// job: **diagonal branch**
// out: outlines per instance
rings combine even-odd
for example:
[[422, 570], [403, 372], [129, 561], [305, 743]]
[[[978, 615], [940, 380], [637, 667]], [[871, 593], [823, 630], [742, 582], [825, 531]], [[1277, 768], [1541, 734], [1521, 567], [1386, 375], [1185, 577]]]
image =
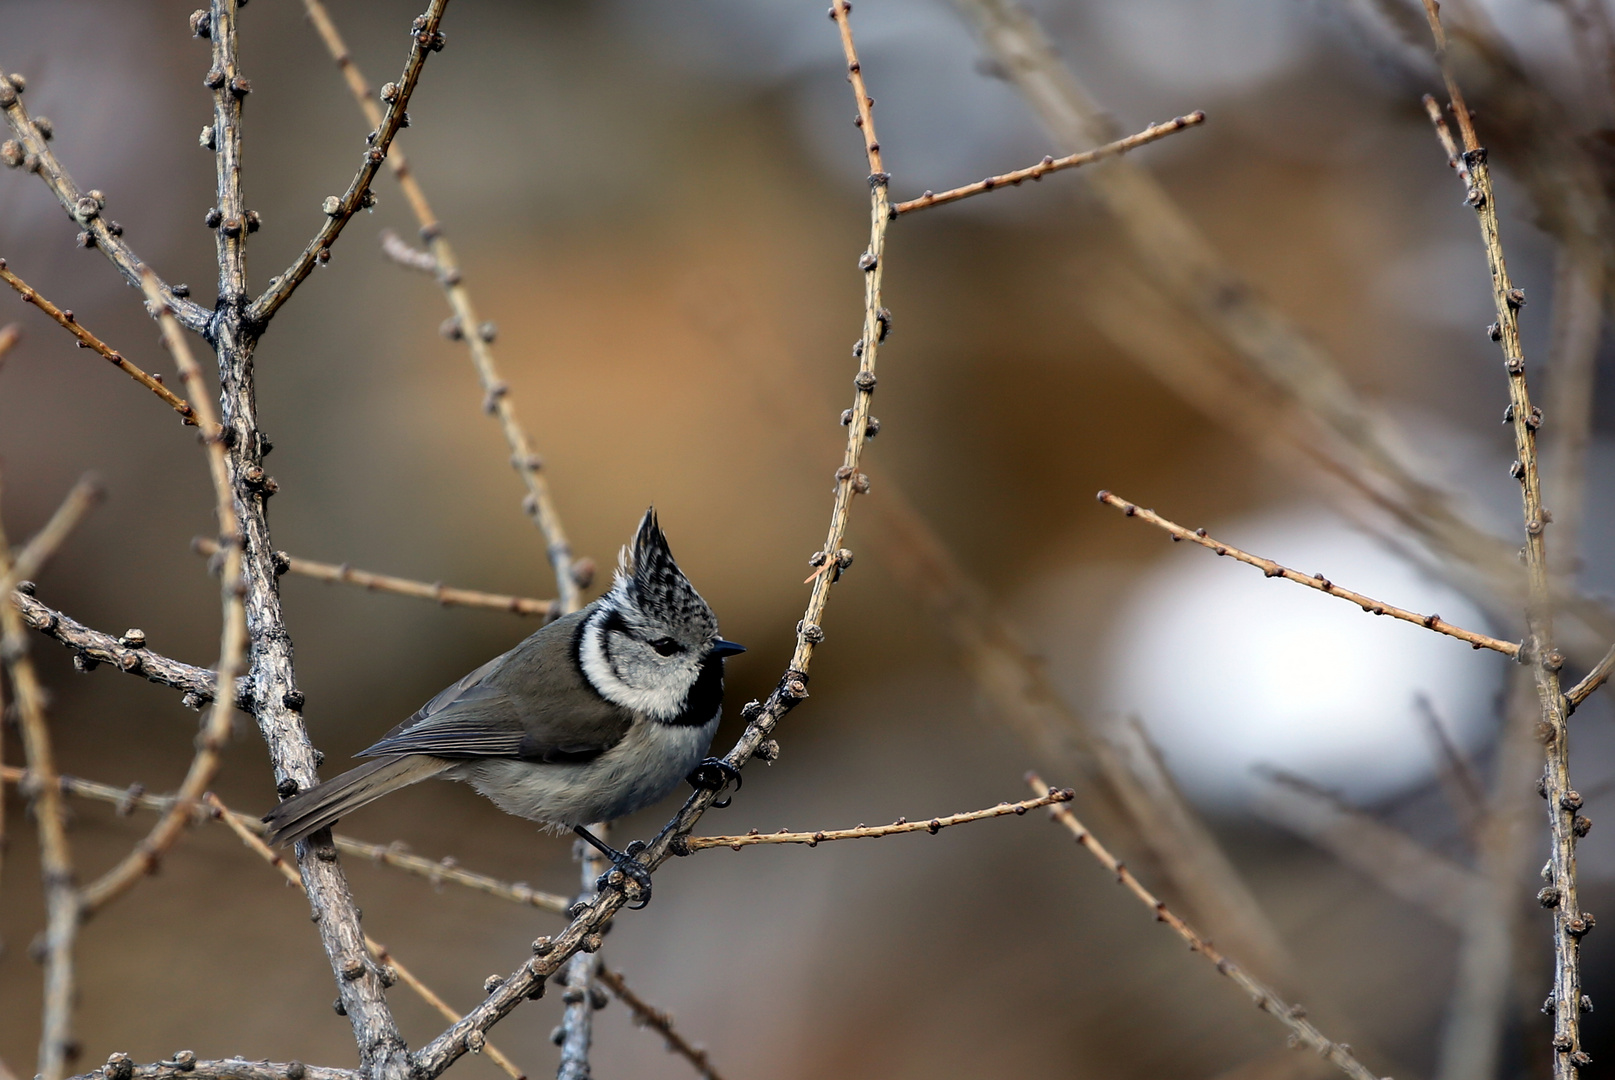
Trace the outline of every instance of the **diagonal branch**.
[[[38, 174], [73, 221], [80, 225], [79, 245], [99, 248], [132, 286], [140, 287], [141, 275], [147, 268], [122, 238], [122, 226], [104, 217], [105, 197], [98, 191], [82, 192], [51, 152], [48, 143], [22, 103], [23, 79], [20, 74], [0, 72], [0, 107], [15, 137], [0, 147], [0, 161]], [[162, 295], [186, 328], [199, 333], [207, 330], [213, 313], [188, 298], [188, 290], [159, 284]]]
[[1615, 670], [1615, 645], [1612, 645], [1591, 671], [1565, 693], [1566, 703], [1566, 715], [1573, 713], [1587, 698], [1607, 681]]
[[[1330, 1040], [1305, 1018], [1304, 1009], [1286, 1003], [1271, 989], [1248, 974], [1217, 950], [1145, 888], [1130, 871], [1107, 850], [1064, 805], [1050, 807], [1051, 816], [1070, 831], [1079, 845], [1116, 876], [1116, 880], [1154, 912], [1157, 921], [1165, 923], [1187, 943], [1192, 951], [1202, 954], [1223, 974], [1244, 990], [1258, 1008], [1272, 1016], [1291, 1030], [1292, 1038], [1314, 1050], [1355, 1080], [1379, 1080], [1353, 1056], [1347, 1046]], [[1028, 773], [1028, 783], [1042, 796], [1052, 791], [1035, 773]]]
[[[149, 273], [143, 280], [148, 301], [159, 310], [158, 320], [187, 390], [195, 399], [198, 424], [208, 435], [203, 436], [215, 497], [219, 537], [226, 553], [221, 583], [222, 629], [213, 685], [230, 685], [244, 666], [248, 644], [242, 581], [242, 534], [236, 513], [232, 477], [215, 408], [202, 381], [201, 372], [178, 323], [164, 307], [154, 279]], [[143, 877], [156, 872], [162, 855], [180, 838], [194, 807], [222, 765], [222, 752], [229, 740], [233, 717], [232, 703], [215, 699], [199, 733], [194, 756], [172, 804], [130, 854], [82, 891], [82, 912], [86, 918], [133, 887]]]
[[916, 821], [902, 817], [888, 825], [871, 827], [862, 825], [849, 829], [808, 832], [789, 832], [783, 829], [776, 833], [762, 834], [755, 829], [745, 835], [684, 837], [674, 842], [674, 853], [680, 855], [703, 849], [726, 847], [739, 851], [742, 847], [763, 844], [803, 844], [812, 848], [823, 842], [852, 839], [873, 838], [923, 831], [933, 835], [947, 827], [1012, 815], [1023, 815], [1029, 810], [1069, 801], [1075, 797], [1074, 790], [1055, 788], [1041, 794], [1038, 798], [1013, 802], [1002, 802], [993, 807]]
[[707, 1051], [688, 1042], [673, 1026], [673, 1017], [668, 1013], [657, 1009], [636, 994], [627, 984], [622, 975], [614, 970], [601, 966], [597, 972], [598, 980], [632, 1012], [634, 1025], [652, 1029], [662, 1036], [668, 1051], [684, 1057], [704, 1080], [724, 1080], [712, 1065]]
[[1271, 560], [1251, 554], [1211, 538], [1204, 529], [1189, 530], [1148, 510], [1125, 501], [1107, 491], [1100, 491], [1097, 496], [1099, 501], [1122, 510], [1126, 516], [1139, 518], [1166, 531], [1176, 540], [1188, 540], [1213, 551], [1220, 556], [1228, 556], [1263, 570], [1266, 576], [1283, 578], [1359, 605], [1365, 612], [1393, 617], [1469, 643], [1474, 649], [1487, 648], [1517, 659], [1521, 652], [1521, 645], [1464, 629], [1443, 620], [1436, 614], [1424, 615], [1381, 602], [1362, 594], [1338, 587], [1321, 574], [1305, 575]]
[[[453, 314], [446, 326], [453, 336], [466, 342], [484, 394], [484, 411], [497, 418], [511, 453], [510, 461], [527, 490], [522, 509], [532, 518], [546, 540], [547, 555], [556, 577], [561, 615], [581, 607], [581, 590], [587, 586], [587, 574], [582, 566], [574, 566], [573, 553], [550, 491], [542, 457], [533, 450], [531, 441], [519, 421], [505, 381], [495, 363], [491, 346], [495, 335], [493, 324], [479, 321], [452, 247], [402, 152], [394, 150], [387, 159], [418, 222], [430, 252], [427, 269], [435, 271]], [[358, 105], [371, 124], [379, 128], [384, 120], [364, 79], [321, 0], [304, 0], [305, 11], [340, 68]], [[401, 249], [420, 256], [390, 233], [383, 233], [383, 248], [398, 262]], [[421, 270], [420, 258], [406, 259], [405, 264]]]
[[939, 193], [926, 192], [918, 198], [894, 204], [891, 209], [892, 217], [1011, 186], [1017, 186], [1026, 180], [1038, 181], [1050, 173], [1083, 166], [1115, 156], [1156, 141], [1205, 122], [1205, 113], [1199, 110], [1168, 122], [1152, 125], [1142, 131], [1091, 150], [1072, 154], [1058, 158], [1046, 156], [1036, 165], [995, 176]]
[[163, 385], [159, 376], [150, 375], [133, 364], [78, 323], [72, 311], [61, 309], [41, 295], [7, 267], [5, 260], [0, 259], [0, 278], [17, 291], [23, 300], [37, 307], [76, 338], [79, 347], [92, 349], [151, 391], [178, 413], [188, 425], [196, 425], [196, 415], [192, 406]]
[[358, 170], [342, 197], [327, 197], [323, 209], [327, 220], [290, 267], [270, 283], [270, 288], [253, 302], [245, 315], [249, 324], [262, 327], [269, 321], [316, 265], [329, 261], [331, 247], [354, 214], [374, 201], [369, 188], [399, 130], [405, 125], [407, 105], [422, 72], [427, 55], [443, 48], [444, 40], [439, 28], [448, 0], [429, 0], [427, 9], [412, 25], [411, 52], [397, 83], [388, 83], [386, 112], [367, 138], [368, 147]]
[[[430, 600], [444, 607], [460, 606], [503, 611], [518, 615], [548, 617], [555, 613], [557, 602], [444, 586], [441, 582], [429, 583], [355, 569], [348, 564], [330, 564], [282, 554], [281, 564], [286, 572], [334, 583], [350, 584], [371, 591], [384, 592]], [[211, 557], [220, 550], [216, 541], [198, 536], [192, 542], [193, 552]]]

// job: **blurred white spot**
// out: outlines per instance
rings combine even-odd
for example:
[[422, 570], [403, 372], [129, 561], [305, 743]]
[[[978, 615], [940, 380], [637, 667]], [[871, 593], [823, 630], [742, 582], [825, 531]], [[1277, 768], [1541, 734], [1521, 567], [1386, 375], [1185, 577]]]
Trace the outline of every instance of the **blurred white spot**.
[[[1417, 694], [1428, 695], [1460, 745], [1473, 747], [1490, 732], [1506, 658], [1400, 621], [1369, 615], [1349, 603], [1290, 582], [1265, 580], [1257, 569], [1180, 544], [1131, 592], [1114, 624], [1102, 695], [1111, 708], [1141, 715], [1176, 775], [1193, 795], [1208, 802], [1239, 803], [1253, 785], [1252, 766], [1267, 764], [1294, 771], [1356, 799], [1371, 799], [1405, 787], [1432, 771], [1432, 750], [1413, 703]], [[1307, 573], [1322, 572], [1337, 584], [1382, 600], [1484, 632], [1487, 622], [1476, 608], [1452, 589], [1421, 574], [1370, 539], [1321, 514], [1238, 521], [1213, 531], [1218, 538]]]

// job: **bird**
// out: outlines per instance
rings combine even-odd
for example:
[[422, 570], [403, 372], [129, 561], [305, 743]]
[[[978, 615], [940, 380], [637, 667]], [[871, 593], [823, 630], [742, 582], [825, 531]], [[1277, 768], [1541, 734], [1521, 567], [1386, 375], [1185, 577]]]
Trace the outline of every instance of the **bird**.
[[271, 845], [302, 841], [348, 813], [403, 787], [434, 777], [467, 782], [503, 810], [559, 832], [570, 829], [605, 854], [619, 874], [602, 874], [598, 888], [635, 882], [640, 908], [650, 899], [649, 873], [633, 856], [644, 847], [637, 841], [624, 852], [611, 848], [583, 826], [622, 817], [660, 801], [684, 779], [696, 787], [717, 790], [741, 780], [734, 766], [706, 755], [722, 714], [724, 659], [746, 649], [719, 636], [717, 617], [677, 565], [653, 506], [642, 517], [631, 543], [621, 550], [611, 590], [575, 613], [556, 618], [510, 650], [461, 677], [356, 757], [374, 759], [287, 798], [263, 818]]

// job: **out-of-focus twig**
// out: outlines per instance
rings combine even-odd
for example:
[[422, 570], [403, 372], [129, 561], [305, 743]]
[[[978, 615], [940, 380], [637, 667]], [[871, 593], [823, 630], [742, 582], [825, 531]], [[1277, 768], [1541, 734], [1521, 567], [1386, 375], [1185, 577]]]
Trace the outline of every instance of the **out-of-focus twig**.
[[[203, 800], [217, 819], [225, 823], [247, 848], [262, 858], [300, 890], [305, 887], [296, 868], [270, 847], [253, 831], [213, 793], [208, 793]], [[383, 982], [394, 976], [408, 986], [429, 1005], [452, 1023], [461, 1017], [383, 946], [366, 935], [365, 942], [373, 962], [380, 967]], [[503, 1071], [515, 1080], [526, 1080], [525, 1075], [500, 1051], [484, 1039], [475, 1049], [485, 1054]]]
[[[219, 542], [226, 552], [221, 584], [222, 625], [219, 656], [214, 675], [214, 686], [231, 685], [244, 666], [248, 639], [241, 578], [242, 540], [230, 467], [214, 405], [202, 380], [201, 370], [178, 323], [166, 309], [154, 277], [148, 273], [142, 278], [148, 302], [157, 308], [159, 325], [188, 392], [196, 399], [196, 419], [202, 431], [215, 498]], [[82, 909], [87, 918], [134, 886], [141, 877], [155, 872], [164, 853], [179, 839], [195, 805], [222, 766], [222, 753], [229, 740], [234, 712], [232, 701], [215, 699], [198, 735], [193, 759], [170, 808], [125, 858], [82, 891]]]
[[927, 191], [918, 198], [894, 204], [890, 210], [893, 216], [955, 201], [1008, 186], [1016, 186], [1027, 180], [1037, 181], [1053, 172], [1079, 167], [1118, 155], [1203, 123], [1206, 115], [1199, 110], [1167, 122], [1153, 125], [1136, 134], [1114, 141], [1090, 151], [1085, 151], [1058, 158], [1047, 156], [1036, 165], [983, 179], [977, 182], [937, 193]]
[[[417, 219], [437, 275], [453, 313], [444, 330], [466, 341], [483, 389], [485, 411], [497, 417], [511, 453], [511, 463], [528, 489], [523, 508], [545, 536], [548, 557], [556, 576], [560, 615], [576, 611], [581, 605], [581, 590], [587, 585], [580, 567], [575, 567], [571, 547], [554, 502], [544, 470], [544, 460], [535, 451], [508, 395], [509, 385], [498, 372], [491, 347], [495, 333], [493, 324], [480, 322], [463, 282], [463, 274], [438, 220], [400, 150], [389, 155], [389, 163]], [[340, 68], [354, 97], [370, 123], [379, 127], [383, 119], [369, 88], [321, 0], [304, 0], [305, 11]], [[420, 270], [420, 259], [403, 263]], [[407, 248], [400, 240], [393, 248]]]
[[[350, 584], [373, 592], [384, 592], [430, 600], [446, 607], [459, 606], [499, 610], [518, 615], [548, 617], [554, 610], [557, 602], [445, 586], [441, 583], [428, 583], [355, 569], [348, 564], [332, 564], [286, 555], [281, 560], [286, 572], [334, 583]], [[198, 537], [192, 540], [192, 551], [210, 558], [219, 551], [218, 543], [208, 538]]]
[[1477, 843], [1486, 822], [1487, 813], [1485, 788], [1472, 763], [1453, 739], [1446, 724], [1426, 694], [1415, 695], [1415, 705], [1436, 755], [1437, 773], [1448, 801], [1459, 820], [1465, 835], [1472, 843]]
[[93, 350], [155, 394], [181, 416], [186, 424], [197, 424], [196, 412], [190, 404], [163, 385], [159, 378], [152, 376], [130, 362], [81, 325], [71, 311], [61, 309], [40, 294], [9, 269], [4, 259], [0, 259], [0, 278], [13, 288], [25, 301], [36, 307], [74, 336], [79, 347]]
[[1595, 666], [1565, 694], [1567, 705], [1567, 715], [1571, 713], [1593, 693], [1608, 680], [1612, 672], [1615, 672], [1615, 645], [1612, 645]]
[[[1528, 591], [1526, 621], [1546, 746], [1547, 766], [1541, 791], [1548, 802], [1552, 843], [1549, 888], [1555, 891], [1543, 898], [1553, 917], [1555, 967], [1553, 1061], [1556, 1080], [1573, 1080], [1590, 1058], [1580, 1046], [1581, 978], [1579, 950], [1581, 937], [1591, 929], [1593, 919], [1579, 909], [1575, 855], [1580, 799], [1571, 785], [1569, 769], [1568, 714], [1558, 675], [1564, 659], [1554, 645], [1552, 593], [1544, 532], [1550, 518], [1544, 509], [1538, 463], [1536, 430], [1542, 418], [1529, 396], [1518, 314], [1526, 298], [1510, 279], [1500, 239], [1498, 216], [1487, 156], [1477, 136], [1468, 107], [1446, 57], [1446, 38], [1435, 0], [1424, 1], [1451, 107], [1462, 134], [1462, 158], [1471, 173], [1470, 202], [1476, 212], [1490, 273], [1497, 320], [1495, 334], [1503, 351], [1516, 453], [1514, 473], [1521, 485]], [[1433, 97], [1426, 95], [1423, 101], [1439, 136], [1450, 145], [1441, 109]]]
[[[38, 1074], [41, 1080], [62, 1080], [72, 1043], [71, 1029], [75, 982], [73, 947], [80, 919], [79, 900], [60, 791], [54, 782], [56, 767], [46, 713], [45, 694], [28, 654], [28, 637], [19, 611], [8, 605], [0, 605], [0, 657], [10, 678], [16, 703], [18, 725], [28, 767], [41, 781], [31, 795], [38, 828], [47, 916], [43, 943], [44, 987]], [[0, 577], [10, 580], [37, 573], [100, 495], [100, 486], [89, 479], [81, 480], [43, 530], [40, 541], [31, 543], [13, 560], [4, 529], [0, 525]]]
[[426, 10], [412, 25], [410, 54], [397, 83], [388, 83], [387, 107], [366, 140], [367, 144], [360, 167], [342, 196], [327, 197], [322, 208], [327, 219], [292, 265], [271, 282], [270, 288], [252, 303], [247, 315], [250, 323], [265, 324], [313, 269], [330, 258], [330, 248], [354, 214], [374, 201], [370, 186], [406, 118], [406, 111], [428, 55], [443, 48], [444, 39], [439, 29], [448, 0], [429, 0]]
[[1565, 575], [1573, 575], [1578, 568], [1583, 541], [1581, 530], [1585, 515], [1587, 461], [1591, 443], [1598, 353], [1605, 325], [1606, 269], [1601, 252], [1588, 242], [1563, 243], [1557, 255], [1550, 332], [1546, 413], [1554, 418], [1542, 468], [1555, 495], [1555, 519], [1561, 534], [1554, 565]]
[[[585, 951], [579, 950], [569, 959], [561, 977], [563, 987], [563, 1016], [555, 1036], [559, 1046], [557, 1080], [591, 1080], [590, 1056], [593, 1042], [593, 1014], [608, 1001], [595, 985], [600, 965], [598, 950]], [[578, 902], [587, 903], [594, 893], [597, 879], [609, 868], [601, 852], [592, 845], [580, 840], [573, 845], [580, 865], [581, 889]], [[585, 828], [603, 842], [609, 838], [609, 824], [595, 823]]]
[[673, 1017], [667, 1012], [657, 1009], [640, 997], [629, 987], [621, 974], [601, 964], [597, 971], [597, 979], [629, 1009], [637, 1026], [650, 1028], [662, 1036], [668, 1051], [683, 1056], [704, 1080], [724, 1080], [711, 1063], [708, 1051], [687, 1041], [673, 1025]]
[[922, 831], [934, 834], [947, 827], [1011, 815], [1023, 815], [1029, 810], [1069, 801], [1076, 796], [1072, 789], [1053, 788], [1034, 799], [1001, 803], [985, 809], [912, 821], [903, 816], [888, 825], [808, 832], [789, 832], [783, 829], [776, 833], [764, 834], [754, 830], [744, 835], [686, 837], [675, 843], [675, 853], [680, 853], [680, 847], [689, 852], [711, 848], [726, 847], [733, 849], [762, 844], [802, 844], [812, 847], [824, 842], [853, 839], [872, 838]]
[[[1326, 1058], [1354, 1080], [1378, 1080], [1345, 1046], [1329, 1039], [1305, 1018], [1304, 1010], [1287, 1004], [1271, 989], [1251, 976], [1200, 936], [1140, 883], [1136, 877], [1099, 842], [1065, 805], [1050, 806], [1050, 815], [1070, 831], [1077, 842], [1116, 877], [1117, 882], [1125, 887], [1154, 913], [1156, 920], [1168, 925], [1195, 951], [1205, 956], [1217, 969], [1247, 993], [1258, 1008], [1268, 1013], [1291, 1030], [1293, 1038]], [[1028, 773], [1027, 781], [1039, 795], [1047, 795], [1051, 789], [1036, 773]]]
[[1443, 620], [1436, 614], [1424, 615], [1376, 600], [1363, 594], [1338, 587], [1321, 574], [1306, 575], [1265, 558], [1251, 554], [1211, 538], [1204, 529], [1190, 530], [1106, 491], [1098, 493], [1098, 500], [1121, 510], [1126, 516], [1139, 518], [1166, 531], [1176, 540], [1188, 540], [1213, 551], [1220, 556], [1225, 555], [1262, 570], [1266, 576], [1283, 578], [1359, 605], [1364, 611], [1377, 615], [1387, 615], [1466, 642], [1476, 649], [1487, 648], [1517, 659], [1521, 651], [1521, 645], [1461, 628]]

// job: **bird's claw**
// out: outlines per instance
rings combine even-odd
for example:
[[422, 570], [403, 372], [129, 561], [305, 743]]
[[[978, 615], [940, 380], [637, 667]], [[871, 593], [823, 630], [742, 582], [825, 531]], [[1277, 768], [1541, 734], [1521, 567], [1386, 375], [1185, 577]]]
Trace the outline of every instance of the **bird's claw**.
[[[742, 785], [743, 779], [739, 770], [724, 759], [710, 757], [705, 759], [688, 775], [687, 780], [697, 790], [721, 791], [732, 782], [737, 792]], [[713, 808], [724, 808], [730, 805], [731, 797], [711, 803]]]
[[[630, 910], [636, 910], [646, 907], [652, 895], [651, 875], [649, 869], [633, 857], [646, 848], [644, 843], [636, 840], [630, 843], [624, 851], [618, 852], [612, 860], [613, 869], [597, 878], [597, 890], [602, 892], [609, 888], [614, 888], [623, 893]], [[629, 892], [629, 882], [633, 885], [635, 891]]]

